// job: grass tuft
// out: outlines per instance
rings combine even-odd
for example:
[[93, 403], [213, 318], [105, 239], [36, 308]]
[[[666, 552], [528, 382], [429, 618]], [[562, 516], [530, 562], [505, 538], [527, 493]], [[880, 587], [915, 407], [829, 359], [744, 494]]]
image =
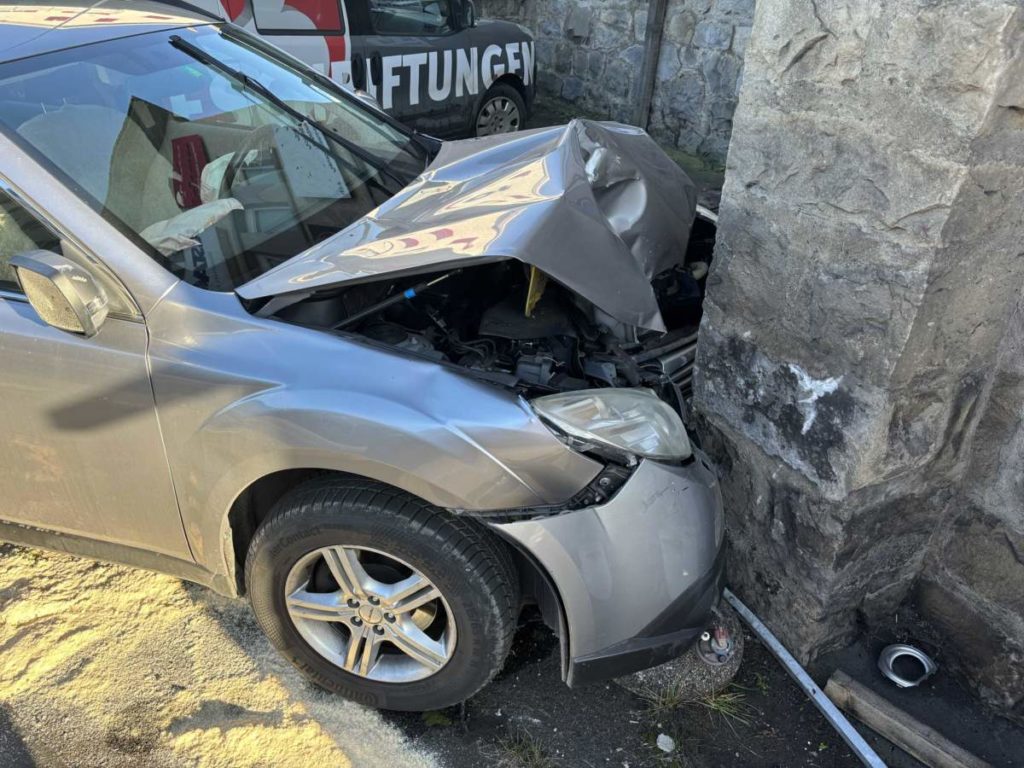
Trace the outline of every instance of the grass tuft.
[[770, 690], [770, 685], [767, 676], [760, 672], [755, 672], [755, 686], [762, 695], [767, 695]]
[[556, 763], [546, 754], [538, 740], [525, 730], [517, 730], [508, 736], [499, 740], [493, 753], [486, 756], [491, 760], [495, 768], [556, 768]]
[[727, 720], [731, 720], [745, 725], [749, 725], [753, 717], [757, 712], [746, 700], [746, 694], [731, 685], [723, 691], [711, 692], [701, 696], [692, 702]]
[[646, 710], [648, 714], [656, 718], [666, 717], [692, 701], [690, 694], [679, 685], [671, 685], [660, 688], [656, 691], [647, 691], [640, 696], [647, 704]]
[[447, 727], [453, 725], [453, 720], [444, 710], [432, 710], [421, 713], [421, 718], [425, 725], [429, 727]]

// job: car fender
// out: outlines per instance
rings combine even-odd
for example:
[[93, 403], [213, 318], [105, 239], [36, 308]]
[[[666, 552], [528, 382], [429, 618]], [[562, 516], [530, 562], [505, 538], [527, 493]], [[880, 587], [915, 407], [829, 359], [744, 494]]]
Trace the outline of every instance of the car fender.
[[167, 458], [188, 539], [197, 562], [210, 570], [223, 570], [223, 522], [238, 495], [258, 479], [287, 469], [332, 470], [379, 480], [443, 508], [477, 511], [563, 502], [591, 481], [601, 465], [565, 447], [514, 392], [478, 381], [447, 366], [354, 342], [340, 336], [247, 315], [233, 295], [208, 292], [180, 283], [149, 317], [151, 374]]

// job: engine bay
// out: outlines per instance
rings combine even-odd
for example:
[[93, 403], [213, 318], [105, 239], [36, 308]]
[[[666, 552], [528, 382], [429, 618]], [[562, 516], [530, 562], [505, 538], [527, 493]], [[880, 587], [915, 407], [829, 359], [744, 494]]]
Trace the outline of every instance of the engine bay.
[[596, 387], [649, 387], [684, 414], [690, 390], [705, 284], [714, 244], [715, 226], [707, 217], [696, 218], [687, 249], [679, 264], [655, 276], [652, 282], [667, 332], [657, 332], [623, 324], [530, 265], [510, 259], [411, 277], [362, 283], [319, 292], [274, 314], [281, 320], [326, 330], [460, 368], [483, 379], [522, 391], [530, 396]]

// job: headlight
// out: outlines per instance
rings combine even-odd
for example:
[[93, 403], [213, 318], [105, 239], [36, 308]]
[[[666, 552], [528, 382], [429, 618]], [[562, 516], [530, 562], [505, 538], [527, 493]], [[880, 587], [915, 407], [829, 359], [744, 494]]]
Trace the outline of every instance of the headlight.
[[648, 389], [626, 389], [609, 388], [574, 392], [545, 396], [530, 402], [537, 414], [560, 431], [572, 437], [627, 453], [655, 459], [682, 460], [691, 456], [691, 447], [683, 424], [677, 413]]

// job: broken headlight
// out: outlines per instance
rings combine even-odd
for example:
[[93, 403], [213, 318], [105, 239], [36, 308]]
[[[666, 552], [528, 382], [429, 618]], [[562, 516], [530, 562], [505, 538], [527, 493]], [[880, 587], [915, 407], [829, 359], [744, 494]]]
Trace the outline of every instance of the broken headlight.
[[607, 388], [564, 393], [541, 397], [531, 401], [532, 408], [547, 423], [566, 435], [584, 443], [589, 443], [633, 455], [662, 460], [682, 460], [691, 457], [691, 446], [681, 419], [675, 411], [648, 389]]

